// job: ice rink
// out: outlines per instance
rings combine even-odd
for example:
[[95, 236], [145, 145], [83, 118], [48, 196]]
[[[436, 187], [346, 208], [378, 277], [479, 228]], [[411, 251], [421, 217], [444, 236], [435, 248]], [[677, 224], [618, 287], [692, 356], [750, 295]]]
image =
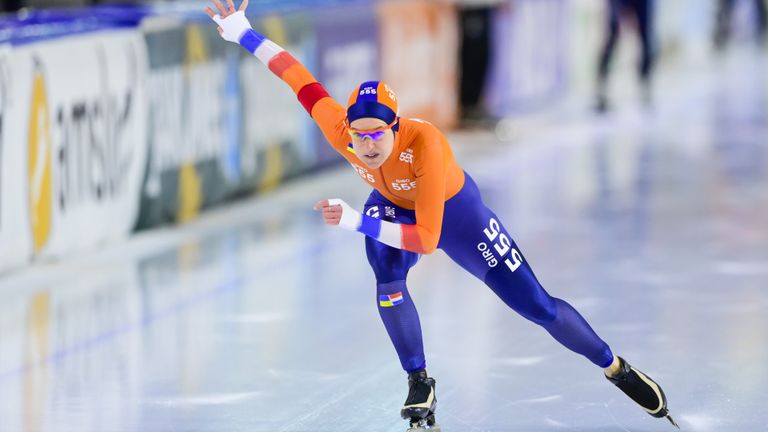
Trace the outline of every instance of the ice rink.
[[[0, 431], [345, 432], [402, 432], [407, 428], [398, 411], [407, 393], [407, 382], [377, 312], [374, 281], [359, 234], [325, 226], [311, 208], [316, 200], [338, 196], [360, 209], [369, 191], [346, 164], [293, 182], [273, 193], [210, 212], [187, 226], [143, 232], [128, 242], [54, 263], [43, 263], [0, 277]], [[617, 101], [617, 109], [604, 117], [593, 116], [583, 100], [532, 118], [504, 122], [497, 132], [451, 133], [459, 161], [476, 180], [487, 203], [503, 220], [548, 292], [575, 305], [613, 349], [663, 385], [673, 415], [684, 431], [768, 431], [768, 90], [768, 60], [752, 51], [734, 52], [705, 69], [679, 68], [661, 77], [654, 109], [643, 109], [633, 101]], [[652, 419], [609, 383], [593, 364], [559, 346], [546, 332], [513, 313], [487, 288], [438, 252], [420, 259], [408, 282], [422, 320], [429, 373], [437, 379], [438, 421], [446, 432], [515, 431], [644, 432], [674, 430], [665, 420]]]

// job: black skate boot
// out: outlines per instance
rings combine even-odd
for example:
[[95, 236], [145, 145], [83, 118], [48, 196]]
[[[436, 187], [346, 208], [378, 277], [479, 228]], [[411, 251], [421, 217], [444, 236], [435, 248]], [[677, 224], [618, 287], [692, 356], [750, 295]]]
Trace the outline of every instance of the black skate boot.
[[661, 418], [666, 417], [675, 427], [679, 427], [670, 415], [667, 406], [667, 401], [663, 391], [659, 385], [649, 377], [633, 367], [622, 358], [618, 357], [621, 368], [620, 372], [614, 377], [605, 377], [647, 412], [654, 417]]
[[401, 411], [401, 417], [410, 421], [410, 427], [406, 432], [414, 432], [425, 431], [440, 432], [440, 427], [436, 424], [434, 414], [436, 407], [435, 380], [427, 375], [426, 370], [421, 371], [410, 374], [408, 379], [409, 391], [408, 396]]

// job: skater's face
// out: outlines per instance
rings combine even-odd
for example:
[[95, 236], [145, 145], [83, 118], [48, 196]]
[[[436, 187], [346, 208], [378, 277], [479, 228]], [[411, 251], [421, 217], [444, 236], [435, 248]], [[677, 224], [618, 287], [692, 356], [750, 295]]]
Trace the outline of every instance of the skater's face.
[[352, 139], [353, 148], [358, 158], [366, 164], [368, 168], [379, 168], [387, 159], [393, 151], [394, 143], [394, 133], [392, 129], [393, 124], [388, 124], [382, 120], [375, 118], [360, 118], [351, 123], [349, 129], [349, 133]]

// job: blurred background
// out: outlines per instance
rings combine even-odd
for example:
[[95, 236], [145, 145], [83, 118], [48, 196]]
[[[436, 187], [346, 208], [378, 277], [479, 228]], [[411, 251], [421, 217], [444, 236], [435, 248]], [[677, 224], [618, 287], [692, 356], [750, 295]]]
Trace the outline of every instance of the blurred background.
[[[311, 207], [316, 200], [338, 196], [360, 209], [369, 190], [326, 143], [289, 88], [240, 47], [222, 41], [198, 1], [117, 3], [86, 0], [3, 0], [0, 21], [0, 431], [317, 431], [406, 430], [396, 413], [406, 393], [402, 372], [374, 308], [375, 285], [358, 236], [324, 227]], [[397, 91], [403, 116], [429, 120], [447, 134], [463, 167], [477, 180], [487, 203], [504, 220], [547, 289], [577, 305], [602, 336], [665, 386], [672, 410], [686, 431], [768, 430], [765, 402], [768, 321], [768, 55], [766, 0], [251, 0], [248, 15], [255, 29], [293, 53], [342, 103], [359, 82], [381, 78]], [[642, 431], [665, 427], [633, 407], [582, 360], [555, 345], [438, 252], [413, 269], [411, 283], [424, 326], [431, 372], [439, 378], [444, 430], [535, 431]]]

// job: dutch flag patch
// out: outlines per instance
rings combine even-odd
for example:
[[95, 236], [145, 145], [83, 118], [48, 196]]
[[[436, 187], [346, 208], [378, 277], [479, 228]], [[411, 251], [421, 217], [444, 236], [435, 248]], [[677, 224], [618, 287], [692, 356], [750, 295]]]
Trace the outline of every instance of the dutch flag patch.
[[392, 307], [400, 304], [404, 302], [403, 296], [401, 292], [389, 295], [379, 295], [379, 303], [380, 307]]

